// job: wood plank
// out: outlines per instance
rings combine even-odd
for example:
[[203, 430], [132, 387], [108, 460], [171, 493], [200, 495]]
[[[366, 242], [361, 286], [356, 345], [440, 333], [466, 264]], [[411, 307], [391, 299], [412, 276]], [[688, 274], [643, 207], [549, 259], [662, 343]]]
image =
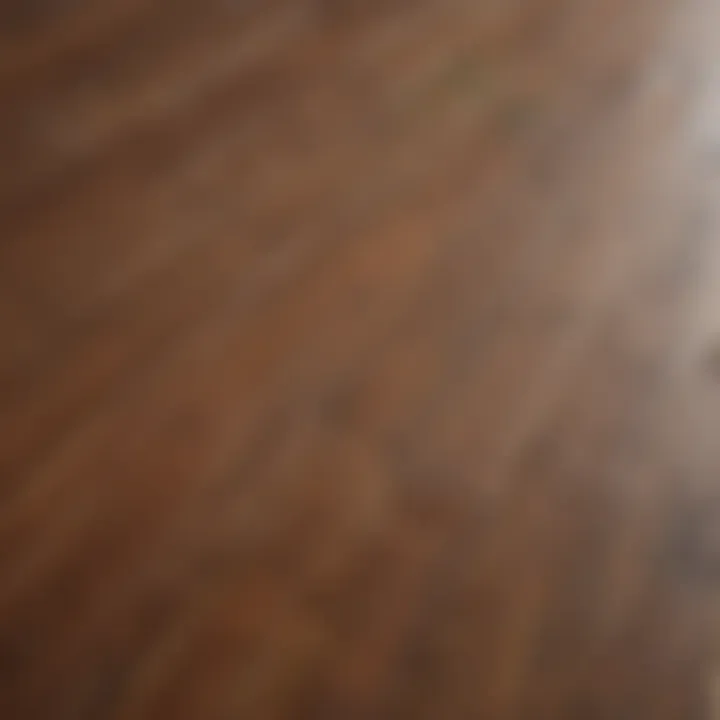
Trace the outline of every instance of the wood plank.
[[12, 720], [199, 720], [312, 718], [716, 720], [720, 542], [718, 352], [718, 95], [717, 2], [669, 0], [305, 2], [10, 0], [0, 10], [0, 716]]

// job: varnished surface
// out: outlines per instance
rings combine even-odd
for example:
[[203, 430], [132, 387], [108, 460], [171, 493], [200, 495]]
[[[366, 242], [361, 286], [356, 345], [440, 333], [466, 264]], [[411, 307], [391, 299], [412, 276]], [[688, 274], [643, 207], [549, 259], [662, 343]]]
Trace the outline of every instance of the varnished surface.
[[720, 58], [717, 0], [266, 0], [5, 0], [0, 9], [0, 713], [3, 720], [411, 719], [416, 720], [712, 720], [720, 716], [717, 591], [720, 580]]

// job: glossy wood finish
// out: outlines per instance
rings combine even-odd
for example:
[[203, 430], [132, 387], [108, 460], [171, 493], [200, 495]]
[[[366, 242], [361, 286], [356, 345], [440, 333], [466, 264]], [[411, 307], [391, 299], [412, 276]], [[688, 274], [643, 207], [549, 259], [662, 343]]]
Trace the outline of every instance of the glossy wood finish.
[[720, 577], [720, 248], [718, 244], [720, 176], [720, 5], [714, 0], [368, 0], [232, 2], [225, 0], [5, 0], [0, 9], [0, 713], [3, 720], [191, 720], [270, 719], [697, 720], [720, 717], [717, 602]]

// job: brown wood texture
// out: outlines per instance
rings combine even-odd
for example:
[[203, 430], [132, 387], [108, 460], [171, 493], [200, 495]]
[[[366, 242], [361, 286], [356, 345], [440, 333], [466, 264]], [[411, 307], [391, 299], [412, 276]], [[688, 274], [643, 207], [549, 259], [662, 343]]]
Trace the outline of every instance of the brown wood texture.
[[719, 718], [720, 452], [720, 2], [709, 0], [4, 0], [0, 7], [0, 717], [4, 720], [712, 720]]

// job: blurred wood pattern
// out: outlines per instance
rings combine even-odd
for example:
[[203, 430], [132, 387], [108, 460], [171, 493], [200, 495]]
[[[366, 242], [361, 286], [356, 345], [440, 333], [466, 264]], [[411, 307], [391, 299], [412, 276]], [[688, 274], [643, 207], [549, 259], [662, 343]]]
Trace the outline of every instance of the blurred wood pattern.
[[718, 717], [717, 605], [720, 579], [720, 141], [719, 4], [714, 0], [265, 0], [5, 0], [0, 9], [0, 713], [3, 720], [425, 719], [430, 720], [712, 720]]

